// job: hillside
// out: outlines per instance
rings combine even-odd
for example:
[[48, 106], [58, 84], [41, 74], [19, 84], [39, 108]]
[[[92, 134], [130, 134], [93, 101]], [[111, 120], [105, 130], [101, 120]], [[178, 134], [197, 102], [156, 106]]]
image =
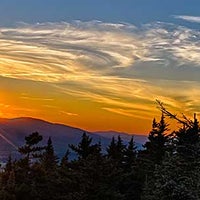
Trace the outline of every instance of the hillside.
[[[43, 144], [46, 144], [48, 137], [51, 137], [52, 139], [56, 154], [60, 157], [64, 155], [69, 144], [77, 144], [80, 140], [84, 130], [76, 128], [61, 124], [53, 123], [38, 119], [23, 117], [25, 118], [19, 118], [9, 119], [1, 118], [0, 121], [0, 156], [1, 160], [5, 160], [8, 156], [10, 154], [17, 157], [17, 147], [18, 147], [24, 144], [24, 138], [31, 133], [36, 131], [40, 133], [43, 137]], [[101, 141], [103, 149], [109, 144], [112, 137], [115, 136], [121, 135], [121, 136], [126, 144], [129, 141], [131, 136], [124, 133], [112, 132], [99, 132], [91, 133], [87, 132], [93, 139], [94, 142], [98, 142]], [[136, 135], [135, 138], [137, 144], [140, 149], [141, 145], [146, 138], [145, 136]]]

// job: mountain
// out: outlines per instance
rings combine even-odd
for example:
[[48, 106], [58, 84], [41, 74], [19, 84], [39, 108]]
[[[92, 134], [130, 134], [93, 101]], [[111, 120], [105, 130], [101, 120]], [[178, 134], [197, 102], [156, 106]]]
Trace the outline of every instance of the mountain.
[[[61, 124], [53, 123], [38, 119], [25, 117], [20, 118], [9, 119], [1, 118], [0, 121], [0, 159], [3, 160], [7, 159], [8, 155], [10, 154], [14, 157], [18, 157], [19, 155], [17, 151], [17, 147], [24, 145], [25, 142], [24, 137], [36, 131], [40, 133], [43, 137], [42, 145], [46, 145], [48, 138], [51, 137], [52, 139], [56, 154], [60, 157], [62, 157], [68, 148], [68, 144], [77, 144], [80, 140], [83, 132], [87, 132], [93, 139], [94, 143], [101, 141], [102, 146], [104, 150], [107, 145], [109, 144], [112, 137], [113, 136], [121, 135], [125, 143], [126, 143], [130, 140], [130, 136], [124, 133], [112, 132], [99, 132], [91, 133], [78, 128], [76, 128]], [[135, 136], [135, 140], [139, 147], [141, 147], [141, 142], [143, 143], [145, 136]], [[76, 155], [71, 154], [72, 158]]]
[[[43, 120], [31, 118], [23, 117], [25, 118], [5, 119], [0, 119], [0, 154], [3, 159], [9, 155], [6, 155], [11, 153], [15, 158], [17, 155], [17, 147], [22, 146], [25, 142], [24, 137], [36, 131], [40, 133], [43, 137], [42, 145], [46, 145], [48, 138], [51, 137], [52, 139], [56, 154], [60, 157], [64, 155], [69, 144], [77, 144], [80, 140], [84, 130], [60, 124], [52, 123]], [[100, 137], [95, 135], [93, 136], [95, 142], [99, 141]]]
[[137, 148], [142, 148], [142, 146], [147, 140], [147, 136], [143, 135], [129, 134], [123, 132], [111, 131], [98, 131], [93, 133], [95, 134], [105, 138], [112, 139], [112, 137], [116, 137], [119, 136], [121, 137], [123, 141], [126, 141], [124, 142], [130, 141], [131, 137], [134, 136], [134, 141], [135, 141], [137, 146], [139, 147]]

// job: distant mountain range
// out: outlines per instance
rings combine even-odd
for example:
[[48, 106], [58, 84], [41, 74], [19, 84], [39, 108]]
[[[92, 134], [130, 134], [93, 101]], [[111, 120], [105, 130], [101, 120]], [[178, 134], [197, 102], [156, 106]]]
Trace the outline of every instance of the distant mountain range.
[[147, 136], [143, 135], [129, 134], [123, 132], [111, 131], [96, 131], [98, 132], [93, 132], [93, 134], [99, 135], [99, 136], [107, 138], [112, 139], [112, 137], [118, 137], [120, 134], [120, 138], [121, 137], [123, 141], [128, 142], [126, 141], [130, 141], [131, 137], [134, 136], [134, 139], [138, 147], [142, 147], [140, 146], [143, 145], [147, 140]]
[[[130, 140], [131, 136], [125, 133], [121, 133], [113, 131], [101, 131], [92, 133], [81, 129], [68, 126], [63, 124], [51, 123], [43, 120], [32, 118], [24, 117], [22, 118], [18, 118], [10, 119], [0, 118], [0, 160], [5, 161], [10, 153], [14, 157], [18, 157], [19, 155], [17, 151], [17, 148], [25, 143], [24, 137], [36, 131], [43, 136], [42, 144], [46, 145], [48, 138], [51, 137], [52, 139], [56, 154], [60, 157], [62, 157], [68, 148], [68, 144], [77, 144], [80, 140], [84, 131], [93, 138], [94, 143], [100, 141], [104, 150], [105, 150], [106, 146], [110, 143], [112, 137], [117, 137], [119, 134], [126, 144]], [[134, 138], [138, 147], [141, 148], [144, 143], [147, 139], [147, 137], [143, 135], [134, 135]], [[76, 155], [72, 155], [72, 157]]]

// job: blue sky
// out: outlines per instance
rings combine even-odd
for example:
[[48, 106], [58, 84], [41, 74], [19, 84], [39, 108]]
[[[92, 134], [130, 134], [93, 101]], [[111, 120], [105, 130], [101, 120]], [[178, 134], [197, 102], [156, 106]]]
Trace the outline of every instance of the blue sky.
[[138, 25], [155, 21], [177, 21], [170, 17], [173, 15], [190, 15], [194, 16], [199, 14], [200, 8], [200, 0], [131, 0], [64, 0], [2, 0], [0, 2], [0, 25], [12, 25], [17, 22], [21, 21], [29, 23], [44, 22], [55, 22], [75, 20], [87, 21], [94, 20], [98, 20], [106, 22], [125, 22], [132, 23]]

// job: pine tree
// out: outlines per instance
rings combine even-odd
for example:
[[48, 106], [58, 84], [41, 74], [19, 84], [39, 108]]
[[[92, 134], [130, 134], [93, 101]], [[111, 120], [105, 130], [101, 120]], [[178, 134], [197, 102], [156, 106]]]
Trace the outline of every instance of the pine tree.
[[167, 145], [168, 141], [168, 136], [166, 135], [166, 131], [168, 131], [168, 125], [165, 121], [165, 118], [163, 113], [162, 115], [159, 123], [156, 122], [155, 117], [152, 124], [152, 129], [150, 133], [149, 134], [148, 139], [149, 141], [143, 146], [146, 148], [146, 152], [149, 156], [149, 159], [156, 164], [157, 164], [161, 163], [166, 150]]
[[33, 133], [26, 137], [25, 138], [26, 144], [18, 149], [18, 151], [22, 154], [26, 156], [22, 162], [28, 166], [29, 166], [29, 164], [31, 163], [29, 162], [41, 157], [42, 153], [41, 153], [45, 148], [46, 147], [37, 146], [37, 145], [41, 140], [42, 142], [43, 137], [37, 132], [33, 132]]
[[117, 157], [117, 145], [114, 137], [113, 136], [110, 144], [107, 149], [107, 156], [110, 158], [116, 159]]
[[124, 145], [122, 140], [120, 136], [118, 136], [118, 140], [116, 141], [114, 137], [113, 137], [111, 142], [107, 149], [107, 154], [108, 158], [112, 159], [120, 164], [122, 163], [120, 162], [123, 162], [125, 147], [125, 145]]
[[196, 162], [194, 159], [195, 165], [195, 166], [190, 162], [185, 162], [185, 160], [180, 156], [175, 154], [173, 155], [165, 158], [163, 162], [160, 166], [157, 166], [154, 172], [153, 177], [154, 182], [152, 184], [151, 191], [149, 191], [148, 195], [143, 199], [148, 200], [157, 200], [161, 199], [166, 200], [170, 199], [173, 200], [186, 200], [184, 199], [192, 200], [196, 200], [200, 198], [199, 183], [200, 179], [198, 161]]
[[124, 155], [124, 164], [125, 170], [131, 170], [131, 169], [134, 165], [136, 161], [137, 152], [136, 148], [137, 150], [137, 148], [134, 141], [134, 137], [132, 136], [130, 141], [129, 142], [128, 146], [125, 148]]
[[40, 166], [39, 166], [38, 162], [42, 155], [43, 151], [45, 148], [44, 146], [40, 146], [38, 142], [41, 142], [43, 137], [37, 132], [35, 132], [25, 137], [25, 141], [26, 141], [25, 145], [21, 147], [19, 147], [19, 151], [23, 156], [20, 160], [16, 161], [14, 166], [15, 174], [16, 187], [15, 188], [16, 199], [22, 199], [26, 199], [30, 200], [32, 199], [36, 199], [37, 194], [36, 190], [34, 186], [37, 182], [37, 180], [41, 178], [41, 171], [42, 171]]
[[70, 152], [68, 149], [65, 154], [61, 160], [61, 165], [60, 163], [61, 167], [63, 167], [64, 168], [68, 166], [69, 162], [69, 158]]
[[54, 149], [52, 143], [51, 137], [49, 137], [47, 144], [46, 148], [45, 146], [45, 151], [42, 156], [41, 159], [42, 166], [43, 166], [46, 171], [51, 171], [55, 170], [55, 167], [56, 169], [58, 163], [58, 159], [54, 152]]
[[88, 156], [96, 154], [100, 154], [101, 150], [101, 145], [99, 144], [94, 144], [93, 146], [92, 142], [92, 138], [91, 138], [84, 132], [82, 136], [82, 139], [78, 145], [78, 146], [73, 145], [69, 145], [70, 148], [77, 153], [79, 159], [86, 159]]
[[200, 140], [200, 136], [199, 134], [200, 130], [199, 123], [196, 117], [196, 115], [194, 115], [194, 120], [192, 121], [188, 121], [190, 122], [190, 126], [185, 126], [185, 125], [177, 131], [175, 133], [175, 138], [174, 142], [176, 146], [176, 151], [183, 156], [190, 158], [194, 156], [198, 157], [200, 152], [199, 145]]
[[143, 198], [144, 200], [149, 199], [149, 200], [153, 197], [152, 196], [151, 194], [154, 188], [154, 184], [155, 180], [154, 173], [155, 169], [158, 165], [162, 164], [162, 162], [168, 149], [168, 135], [166, 135], [166, 131], [168, 131], [168, 125], [165, 121], [165, 118], [163, 112], [161, 116], [160, 122], [156, 122], [155, 118], [154, 120], [153, 118], [152, 129], [149, 134], [148, 141], [144, 144], [145, 149], [140, 153], [139, 158], [140, 165], [143, 165], [142, 170], [139, 169], [141, 176], [142, 174], [141, 179], [143, 183], [144, 187]]
[[87, 200], [91, 199], [95, 199], [95, 195], [97, 195], [97, 192], [99, 188], [99, 185], [102, 180], [102, 175], [103, 171], [102, 169], [103, 157], [101, 153], [101, 145], [100, 143], [94, 144], [92, 144], [92, 138], [91, 138], [84, 133], [83, 132], [82, 138], [78, 145], [76, 146], [74, 145], [70, 145], [70, 148], [77, 153], [78, 157], [78, 159], [70, 163], [70, 167], [66, 169], [66, 173], [71, 182], [70, 187], [71, 188], [67, 190], [71, 190], [70, 194], [70, 198], [75, 199]]

